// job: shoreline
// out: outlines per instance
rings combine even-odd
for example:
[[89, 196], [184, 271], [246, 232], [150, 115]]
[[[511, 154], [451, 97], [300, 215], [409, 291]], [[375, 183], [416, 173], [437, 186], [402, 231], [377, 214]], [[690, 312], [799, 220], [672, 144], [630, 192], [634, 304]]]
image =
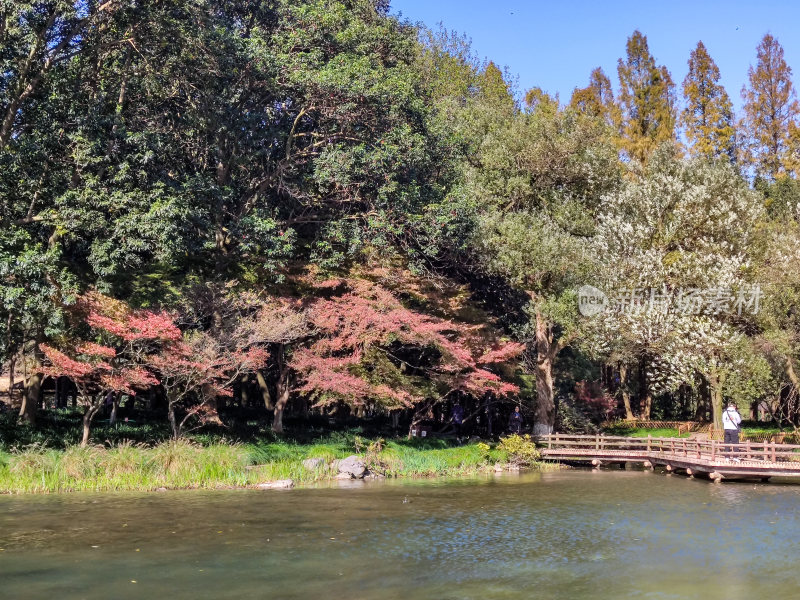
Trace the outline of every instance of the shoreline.
[[[479, 441], [458, 446], [416, 447], [406, 440], [391, 440], [378, 447], [373, 444], [356, 452], [342, 444], [296, 444], [284, 442], [246, 445], [221, 443], [203, 446], [188, 441], [168, 442], [151, 447], [125, 443], [110, 447], [93, 446], [85, 447], [73, 446], [60, 451], [36, 446], [17, 452], [0, 452], [0, 495], [57, 494], [80, 492], [113, 492], [122, 491], [157, 492], [183, 490], [298, 488], [327, 483], [367, 480], [458, 478], [521, 470], [505, 451]], [[354, 476], [340, 473], [339, 464], [347, 458], [355, 459], [363, 465], [364, 471]], [[534, 461], [524, 471], [547, 471], [561, 469], [558, 465]]]

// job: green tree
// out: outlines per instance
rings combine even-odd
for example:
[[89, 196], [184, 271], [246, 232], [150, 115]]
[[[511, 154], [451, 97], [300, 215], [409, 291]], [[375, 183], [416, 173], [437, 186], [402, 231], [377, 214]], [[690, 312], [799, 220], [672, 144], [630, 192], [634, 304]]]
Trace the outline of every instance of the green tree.
[[557, 93], [554, 97], [537, 86], [527, 91], [524, 99], [526, 108], [531, 111], [540, 110], [548, 110], [553, 112], [558, 110], [560, 102]]
[[684, 127], [687, 139], [691, 147], [692, 155], [713, 158], [724, 156], [730, 159], [734, 158], [735, 138], [732, 104], [723, 86], [719, 84], [720, 76], [719, 69], [707, 51], [703, 43], [699, 41], [696, 47], [691, 53], [688, 63], [689, 71], [683, 83], [683, 91], [685, 108], [681, 114], [681, 123]]
[[448, 177], [445, 140], [426, 103], [429, 97], [416, 62], [419, 55], [416, 29], [387, 14], [384, 3], [369, 0], [248, 2], [166, 0], [152, 3], [37, 2], [0, 4], [0, 35], [3, 41], [0, 108], [11, 133], [0, 133], [0, 271], [5, 287], [0, 314], [5, 358], [22, 347], [35, 355], [36, 341], [58, 333], [60, 309], [74, 289], [95, 286], [134, 303], [168, 303], [199, 279], [222, 285], [274, 283], [291, 261], [335, 268], [358, 261], [367, 247], [408, 247], [414, 221], [445, 193], [438, 179]]
[[480, 208], [479, 223], [472, 242], [483, 270], [500, 276], [526, 294], [528, 320], [520, 325], [517, 335], [529, 342], [530, 358], [536, 378], [536, 427], [538, 432], [551, 432], [555, 420], [555, 394], [554, 365], [561, 351], [573, 341], [579, 333], [573, 289], [588, 278], [594, 267], [594, 259], [586, 250], [587, 240], [593, 235], [596, 211], [602, 195], [615, 188], [619, 180], [616, 151], [608, 139], [606, 128], [596, 119], [571, 110], [554, 110], [548, 105], [540, 105], [535, 111], [516, 114], [505, 126], [486, 135], [478, 153], [471, 158], [472, 168], [468, 175], [469, 194]]
[[622, 112], [622, 146], [629, 156], [644, 163], [658, 145], [675, 139], [676, 105], [674, 86], [670, 73], [664, 66], [658, 66], [650, 53], [646, 37], [637, 30], [628, 39], [626, 49], [626, 58], [618, 61], [618, 73], [620, 85], [619, 100]]
[[757, 47], [756, 67], [750, 66], [748, 73], [749, 85], [742, 87], [743, 115], [739, 125], [743, 138], [741, 161], [750, 166], [757, 177], [771, 180], [791, 169], [789, 162], [789, 138], [791, 126], [795, 126], [800, 110], [791, 78], [792, 71], [784, 59], [784, 50], [776, 38], [767, 33]]
[[606, 75], [602, 69], [598, 67], [591, 72], [589, 83], [587, 87], [574, 90], [569, 105], [573, 109], [602, 120], [615, 131], [619, 131], [621, 116], [620, 109], [615, 99], [610, 79]]

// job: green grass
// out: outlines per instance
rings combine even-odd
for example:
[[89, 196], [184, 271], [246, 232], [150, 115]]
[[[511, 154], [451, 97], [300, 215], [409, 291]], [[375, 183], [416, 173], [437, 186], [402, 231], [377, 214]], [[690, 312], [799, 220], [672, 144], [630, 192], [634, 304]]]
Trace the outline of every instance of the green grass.
[[656, 429], [636, 429], [628, 433], [629, 437], [634, 437], [645, 438], [649, 435], [653, 437], [665, 437], [688, 438], [690, 434], [687, 432], [679, 434], [678, 429], [676, 428], [658, 428]]
[[[37, 444], [11, 451], [0, 451], [0, 493], [46, 493], [80, 491], [105, 491], [198, 488], [205, 489], [252, 486], [261, 482], [292, 478], [298, 485], [333, 479], [337, 472], [329, 466], [332, 461], [354, 454], [358, 448], [372, 470], [390, 477], [464, 476], [491, 470], [496, 462], [505, 462], [508, 457], [496, 448], [488, 450], [476, 444], [453, 446], [444, 440], [389, 440], [361, 439], [351, 434], [333, 434], [310, 443], [289, 441], [246, 444], [232, 442], [203, 445], [191, 441], [165, 442], [152, 446], [126, 441], [107, 446], [71, 447], [56, 449]], [[319, 469], [309, 470], [301, 465], [305, 458], [322, 458], [326, 462]]]
[[653, 437], [664, 437], [685, 438], [689, 437], [690, 433], [685, 433], [679, 434], [677, 428], [659, 428], [655, 429], [626, 427], [624, 426], [617, 426], [605, 429], [604, 433], [608, 435], [641, 438], [645, 438], [649, 435]]
[[[371, 471], [390, 477], [462, 476], [493, 470], [495, 463], [506, 463], [509, 457], [499, 448], [476, 444], [455, 445], [455, 440], [439, 438], [381, 438], [381, 432], [361, 426], [342, 431], [330, 431], [306, 422], [282, 436], [271, 433], [268, 422], [256, 420], [241, 422], [230, 427], [209, 428], [192, 434], [180, 442], [171, 442], [168, 424], [143, 420], [109, 426], [101, 420], [92, 428], [91, 447], [79, 448], [81, 410], [60, 409], [40, 412], [36, 428], [17, 424], [15, 415], [0, 415], [0, 493], [46, 493], [76, 491], [97, 491], [243, 487], [280, 479], [292, 479], [299, 485], [334, 479], [336, 471], [329, 466], [332, 461], [356, 454], [362, 455]], [[314, 470], [305, 469], [301, 463], [308, 458], [322, 458], [325, 466]]]

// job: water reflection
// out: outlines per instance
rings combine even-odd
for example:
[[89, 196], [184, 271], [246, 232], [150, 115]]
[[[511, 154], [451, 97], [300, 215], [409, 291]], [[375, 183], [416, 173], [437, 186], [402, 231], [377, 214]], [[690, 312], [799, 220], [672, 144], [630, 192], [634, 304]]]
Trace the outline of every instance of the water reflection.
[[798, 581], [790, 551], [800, 530], [796, 509], [800, 487], [707, 483], [643, 472], [567, 472], [486, 479], [368, 483], [347, 489], [332, 487], [261, 492], [236, 491], [0, 498], [0, 575], [4, 598], [163, 598], [349, 598], [353, 599], [546, 598], [683, 598], [792, 597]]

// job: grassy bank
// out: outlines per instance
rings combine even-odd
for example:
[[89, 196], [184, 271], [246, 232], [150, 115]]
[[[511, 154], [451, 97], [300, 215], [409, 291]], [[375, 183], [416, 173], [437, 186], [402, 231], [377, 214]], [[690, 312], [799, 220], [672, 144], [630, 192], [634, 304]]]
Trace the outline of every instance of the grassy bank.
[[627, 437], [637, 437], [645, 438], [649, 436], [656, 438], [665, 438], [669, 437], [680, 438], [685, 438], [690, 436], [689, 432], [679, 433], [678, 428], [637, 428], [620, 426], [606, 429], [604, 433], [608, 435]]
[[[462, 476], [492, 470], [495, 464], [508, 462], [510, 456], [504, 449], [476, 443], [452, 446], [443, 440], [368, 440], [339, 434], [312, 443], [276, 442], [255, 444], [227, 443], [200, 444], [188, 441], [164, 442], [151, 447], [125, 441], [108, 447], [69, 447], [65, 449], [50, 449], [36, 445], [20, 450], [0, 452], [0, 493], [44, 493], [78, 491], [154, 490], [159, 489], [245, 487], [272, 480], [291, 479], [300, 484], [334, 479], [337, 471], [329, 466], [332, 461], [357, 453], [364, 457], [370, 469], [390, 477]], [[322, 458], [324, 465], [311, 471], [301, 464], [306, 458]]]

